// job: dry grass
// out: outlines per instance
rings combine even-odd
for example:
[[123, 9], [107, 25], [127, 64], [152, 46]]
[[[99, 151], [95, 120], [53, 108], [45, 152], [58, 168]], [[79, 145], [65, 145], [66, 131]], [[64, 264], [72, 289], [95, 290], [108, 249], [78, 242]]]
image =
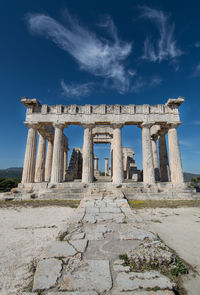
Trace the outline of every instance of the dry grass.
[[138, 209], [149, 208], [172, 208], [189, 207], [200, 207], [200, 200], [134, 200], [128, 200], [129, 204], [132, 208]]
[[77, 208], [79, 205], [80, 201], [78, 200], [28, 200], [26, 201], [0, 201], [0, 208], [7, 208], [26, 207], [30, 207], [35, 208], [39, 207], [52, 206], [69, 207], [73, 208]]

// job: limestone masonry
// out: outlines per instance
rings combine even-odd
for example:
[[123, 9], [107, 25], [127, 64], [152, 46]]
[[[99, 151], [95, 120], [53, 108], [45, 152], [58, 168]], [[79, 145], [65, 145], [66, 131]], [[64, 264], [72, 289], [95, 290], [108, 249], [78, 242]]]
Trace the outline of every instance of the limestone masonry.
[[[98, 159], [93, 152], [93, 143], [109, 143], [111, 147], [110, 159], [111, 167], [109, 167], [109, 159], [105, 158], [105, 174], [116, 186], [121, 184], [127, 179], [137, 182], [142, 180], [144, 184], [151, 185], [160, 182], [170, 182], [175, 185], [179, 185], [184, 183], [179, 143], [177, 132], [177, 128], [181, 123], [178, 108], [185, 100], [180, 97], [176, 99], [169, 99], [166, 104], [154, 105], [86, 105], [82, 106], [74, 105], [58, 105], [52, 106], [46, 105], [41, 105], [37, 99], [22, 98], [21, 100], [27, 109], [25, 125], [28, 127], [28, 132], [22, 181], [22, 187], [35, 183], [48, 183], [57, 185], [62, 182], [78, 179], [82, 179], [82, 183], [87, 184], [92, 183], [96, 177], [98, 178], [100, 174], [98, 167]], [[136, 166], [134, 158], [134, 150], [128, 147], [123, 147], [122, 142], [121, 131], [124, 125], [135, 125], [141, 128], [142, 142], [143, 166], [143, 170], [139, 171]], [[81, 125], [84, 129], [83, 148], [74, 148], [68, 167], [68, 139], [62, 131], [70, 125]], [[169, 157], [168, 155], [165, 135], [168, 134]], [[39, 141], [37, 149], [37, 132], [39, 135]], [[158, 140], [159, 153], [157, 149], [157, 142]], [[46, 144], [48, 144], [46, 153]]]

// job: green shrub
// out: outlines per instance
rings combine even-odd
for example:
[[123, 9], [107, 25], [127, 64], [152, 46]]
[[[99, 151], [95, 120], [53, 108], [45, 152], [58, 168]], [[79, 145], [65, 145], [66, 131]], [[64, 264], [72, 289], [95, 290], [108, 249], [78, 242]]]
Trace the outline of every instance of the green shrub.
[[11, 190], [13, 188], [18, 186], [18, 183], [22, 182], [21, 181], [21, 179], [19, 178], [10, 178], [6, 179], [0, 178], [0, 192], [7, 192]]

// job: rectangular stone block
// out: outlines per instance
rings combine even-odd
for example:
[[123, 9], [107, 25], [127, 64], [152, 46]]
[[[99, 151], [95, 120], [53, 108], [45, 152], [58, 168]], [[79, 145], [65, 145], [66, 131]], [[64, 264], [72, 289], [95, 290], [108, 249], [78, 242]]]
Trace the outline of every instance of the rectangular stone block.
[[112, 286], [111, 274], [110, 273], [109, 260], [84, 260], [86, 261], [81, 261], [79, 265], [74, 268], [71, 265], [70, 269], [66, 269], [61, 280], [59, 285], [59, 289], [63, 291], [95, 291], [101, 293], [105, 292], [110, 290]]

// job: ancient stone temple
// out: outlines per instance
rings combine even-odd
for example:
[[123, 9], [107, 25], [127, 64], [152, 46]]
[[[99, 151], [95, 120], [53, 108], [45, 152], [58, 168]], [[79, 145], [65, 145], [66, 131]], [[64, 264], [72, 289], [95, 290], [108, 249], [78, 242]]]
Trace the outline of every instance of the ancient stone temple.
[[[180, 97], [176, 99], [169, 99], [166, 104], [154, 105], [86, 105], [82, 106], [74, 105], [41, 105], [37, 99], [22, 98], [21, 100], [27, 109], [25, 125], [28, 127], [28, 132], [22, 180], [22, 186], [32, 183], [43, 183], [58, 184], [67, 181], [71, 181], [75, 179], [82, 179], [82, 183], [87, 184], [94, 182], [94, 175], [98, 175], [98, 158], [94, 156], [93, 147], [93, 143], [106, 143], [110, 144], [110, 168], [108, 158], [105, 159], [105, 175], [110, 177], [111, 181], [116, 185], [122, 184], [126, 179], [134, 182], [141, 181], [145, 184], [151, 185], [161, 182], [168, 182], [179, 185], [184, 183], [177, 129], [181, 123], [178, 108], [185, 100]], [[134, 150], [128, 147], [123, 147], [121, 132], [124, 125], [136, 125], [141, 129], [142, 143], [143, 167], [142, 172], [137, 169], [134, 158]], [[80, 125], [84, 128], [83, 148], [74, 148], [68, 167], [68, 139], [62, 131], [70, 125]], [[166, 135], [168, 133], [168, 148], [167, 150]], [[37, 146], [37, 134], [39, 134], [38, 149]]]

